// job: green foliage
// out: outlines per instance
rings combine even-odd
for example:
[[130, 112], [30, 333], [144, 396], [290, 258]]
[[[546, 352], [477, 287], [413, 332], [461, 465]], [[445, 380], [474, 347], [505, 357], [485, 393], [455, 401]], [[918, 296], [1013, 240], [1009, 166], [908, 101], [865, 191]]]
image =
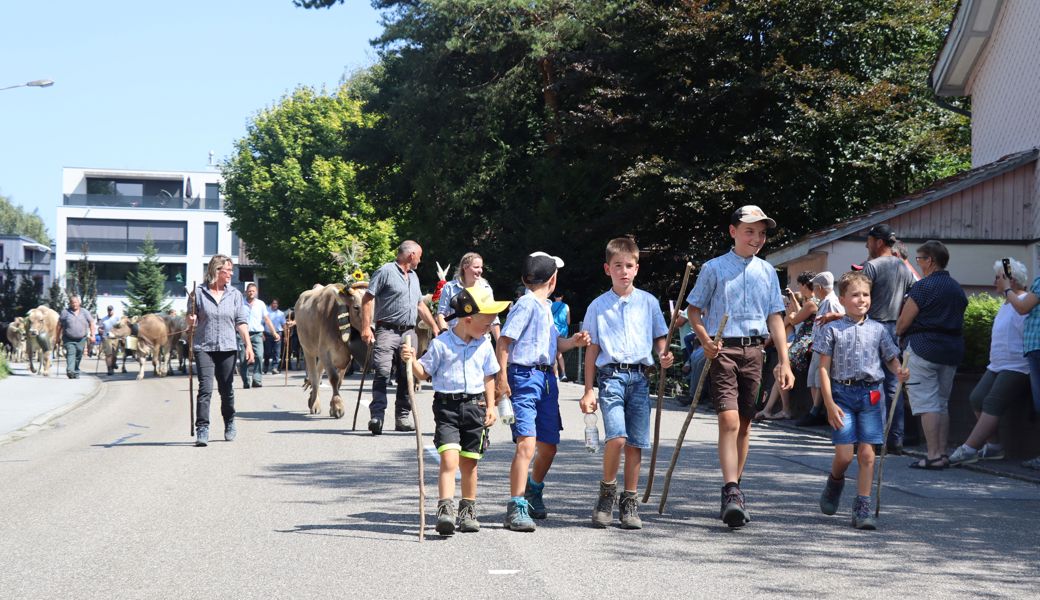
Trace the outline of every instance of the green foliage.
[[236, 153], [223, 165], [225, 210], [232, 219], [232, 226], [246, 246], [249, 257], [262, 265], [269, 294], [289, 300], [316, 284], [343, 281], [348, 266], [333, 259], [334, 254], [354, 246], [366, 249], [359, 267], [368, 273], [392, 258], [396, 235], [391, 218], [379, 218], [356, 181], [357, 166], [345, 158], [359, 133], [371, 127], [374, 117], [363, 112], [361, 104], [345, 86], [331, 94], [302, 87], [282, 99], [277, 105], [259, 112], [247, 129], [247, 135], [236, 142]]
[[137, 316], [154, 313], [166, 313], [172, 305], [165, 290], [166, 276], [163, 265], [159, 263], [157, 249], [149, 235], [142, 245], [142, 255], [134, 272], [128, 273], [126, 294], [129, 302], [124, 302], [125, 312], [128, 316]]
[[0, 321], [5, 322], [9, 322], [13, 321], [15, 317], [25, 315], [20, 315], [17, 310], [16, 291], [16, 278], [11, 268], [8, 260], [4, 260], [3, 279], [0, 283]]
[[96, 306], [97, 280], [95, 268], [88, 259], [89, 247], [86, 243], [81, 247], [82, 259], [76, 262], [74, 268], [66, 275], [66, 288], [68, 295], [78, 294], [81, 299], [81, 306], [93, 314], [97, 313]]
[[20, 205], [16, 206], [6, 197], [0, 195], [0, 234], [11, 235], [20, 235], [28, 237], [44, 245], [50, 246], [51, 241], [43, 221], [36, 209], [31, 213], [24, 210]]
[[56, 278], [48, 289], [47, 301], [47, 305], [54, 310], [60, 313], [62, 309], [66, 307], [68, 303], [68, 300], [63, 289]]
[[4, 379], [11, 374], [11, 370], [7, 361], [6, 356], [0, 353], [0, 380]]
[[25, 273], [19, 279], [16, 295], [16, 313], [22, 315], [26, 314], [32, 309], [38, 307], [41, 303], [41, 299], [36, 287], [34, 280]]
[[993, 321], [1004, 300], [988, 294], [981, 293], [970, 296], [964, 315], [963, 333], [965, 341], [965, 357], [961, 366], [967, 370], [980, 372], [988, 366]]

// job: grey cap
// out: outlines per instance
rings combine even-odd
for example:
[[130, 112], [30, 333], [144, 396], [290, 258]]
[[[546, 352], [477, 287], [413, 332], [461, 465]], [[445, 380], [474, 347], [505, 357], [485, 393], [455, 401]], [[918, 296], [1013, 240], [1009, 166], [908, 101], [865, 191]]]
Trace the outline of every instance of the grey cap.
[[825, 289], [833, 289], [834, 281], [834, 277], [832, 273], [828, 271], [824, 271], [817, 274], [810, 282], [814, 286], [819, 286]]

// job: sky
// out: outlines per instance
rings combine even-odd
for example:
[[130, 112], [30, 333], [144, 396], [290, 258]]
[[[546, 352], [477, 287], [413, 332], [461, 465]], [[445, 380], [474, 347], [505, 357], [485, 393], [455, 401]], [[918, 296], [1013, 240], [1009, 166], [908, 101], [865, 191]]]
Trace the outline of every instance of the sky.
[[6, 0], [0, 4], [0, 88], [45, 78], [56, 82], [51, 88], [19, 88], [0, 91], [0, 193], [29, 211], [37, 208], [52, 237], [55, 231], [56, 209], [62, 202], [61, 168], [72, 167], [160, 170], [206, 170], [211, 149], [218, 164], [231, 153], [235, 140], [243, 137], [251, 117], [300, 85], [335, 90], [344, 75], [376, 63], [377, 55], [369, 42], [381, 33], [380, 17], [367, 0], [349, 0], [330, 9], [297, 9], [290, 0], [168, 0], [157, 2], [134, 0], [54, 0], [50, 1]]

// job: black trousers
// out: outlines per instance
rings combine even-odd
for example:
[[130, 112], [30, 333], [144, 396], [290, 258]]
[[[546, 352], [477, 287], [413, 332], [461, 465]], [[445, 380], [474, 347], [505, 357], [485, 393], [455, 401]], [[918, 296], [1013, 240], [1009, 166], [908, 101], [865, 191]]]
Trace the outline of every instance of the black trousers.
[[237, 351], [231, 351], [197, 352], [195, 355], [199, 378], [199, 388], [196, 403], [196, 427], [209, 427], [210, 402], [214, 383], [216, 381], [221, 400], [221, 414], [226, 425], [235, 417], [233, 382], [235, 374], [236, 357]]

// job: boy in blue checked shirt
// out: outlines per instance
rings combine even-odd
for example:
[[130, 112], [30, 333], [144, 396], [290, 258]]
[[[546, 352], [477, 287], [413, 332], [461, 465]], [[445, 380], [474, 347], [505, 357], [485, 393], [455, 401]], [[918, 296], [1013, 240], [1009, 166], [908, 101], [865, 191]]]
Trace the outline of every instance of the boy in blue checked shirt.
[[557, 284], [557, 270], [565, 264], [560, 258], [536, 251], [524, 259], [522, 280], [528, 291], [515, 302], [502, 328], [496, 349], [500, 370], [495, 387], [501, 395], [511, 395], [516, 420], [511, 426], [516, 449], [510, 472], [510, 497], [504, 526], [509, 530], [529, 532], [535, 529], [534, 519], [545, 519], [547, 514], [543, 500], [544, 480], [555, 456], [562, 426], [559, 408], [557, 380], [553, 368], [558, 347], [561, 352], [589, 344], [588, 332], [579, 332], [569, 338], [560, 338], [553, 322], [549, 297]]
[[[456, 469], [460, 469], [462, 476], [462, 495], [457, 516], [459, 532], [479, 532], [475, 503], [477, 484], [477, 463], [482, 457], [486, 444], [486, 431], [495, 421], [495, 389], [494, 376], [499, 370], [490, 341], [486, 336], [497, 315], [509, 307], [509, 302], [494, 300], [490, 290], [482, 287], [470, 287], [460, 292], [450, 301], [456, 320], [454, 327], [432, 340], [428, 349], [421, 359], [412, 362], [414, 375], [421, 379], [432, 379], [434, 391], [435, 445], [441, 457], [438, 488], [439, 496], [436, 530], [441, 535], [452, 535], [457, 527], [454, 501]], [[406, 345], [401, 352], [403, 361], [414, 358], [415, 350]]]
[[832, 439], [835, 449], [831, 472], [820, 498], [820, 510], [828, 516], [836, 513], [845, 480], [845, 473], [853, 458], [853, 446], [858, 444], [858, 458], [857, 495], [853, 507], [853, 526], [858, 529], [876, 530], [876, 522], [871, 512], [870, 494], [875, 458], [874, 445], [883, 443], [885, 417], [880, 389], [884, 381], [883, 360], [891, 372], [896, 373], [900, 381], [906, 381], [909, 372], [901, 368], [898, 360], [899, 350], [883, 325], [866, 317], [871, 304], [871, 280], [859, 272], [847, 272], [838, 280], [839, 300], [846, 312], [845, 316], [824, 326], [814, 338], [813, 349], [819, 356], [820, 385], [829, 423], [833, 428]]
[[[611, 280], [611, 289], [594, 300], [587, 310], [585, 321], [591, 340], [585, 359], [585, 391], [580, 404], [583, 413], [593, 413], [599, 405], [603, 416], [606, 441], [603, 456], [603, 472], [598, 500], [593, 511], [592, 524], [603, 529], [612, 523], [615, 498], [619, 506], [621, 527], [625, 529], [642, 529], [642, 524], [638, 515], [636, 495], [641, 465], [641, 450], [651, 447], [649, 418], [650, 406], [647, 371], [653, 364], [652, 351], [657, 353], [663, 371], [672, 365], [673, 357], [667, 347], [667, 328], [657, 297], [634, 287], [634, 279], [638, 271], [639, 248], [631, 238], [621, 237], [607, 243], [604, 270]], [[622, 447], [625, 455], [623, 494], [617, 496], [616, 474], [620, 465]], [[598, 382], [599, 399], [593, 389], [593, 380]]]
[[[776, 369], [776, 379], [783, 389], [790, 389], [794, 381], [788, 358], [786, 335], [781, 314], [784, 308], [776, 272], [770, 264], [756, 256], [766, 241], [767, 228], [775, 228], [776, 223], [757, 206], [747, 204], [732, 213], [729, 233], [735, 242], [732, 251], [705, 263], [694, 287], [688, 297], [690, 321], [704, 349], [706, 358], [710, 360], [711, 392], [718, 418], [718, 454], [724, 482], [720, 518], [731, 528], [743, 527], [750, 519], [739, 484], [746, 462], [749, 448], [750, 428], [763, 370], [763, 343], [766, 336], [771, 337], [780, 362]], [[729, 316], [721, 339], [712, 340], [724, 315]]]

